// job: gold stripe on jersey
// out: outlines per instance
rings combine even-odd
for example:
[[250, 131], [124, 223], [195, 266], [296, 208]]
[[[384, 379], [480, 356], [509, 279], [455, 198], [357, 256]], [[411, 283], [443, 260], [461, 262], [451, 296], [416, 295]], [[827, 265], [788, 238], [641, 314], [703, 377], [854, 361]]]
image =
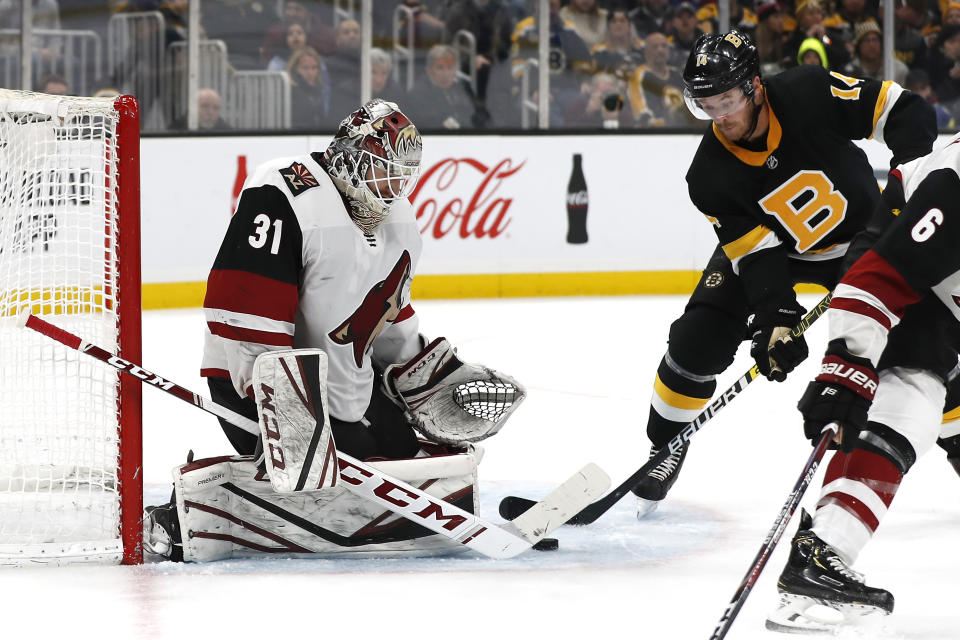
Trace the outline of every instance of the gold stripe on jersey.
[[724, 147], [742, 162], [751, 166], [762, 166], [771, 153], [778, 148], [781, 141], [782, 131], [780, 123], [764, 94], [764, 100], [768, 109], [769, 117], [769, 127], [766, 139], [766, 149], [762, 151], [750, 151], [726, 139], [715, 123], [713, 125], [713, 132]]
[[724, 252], [731, 261], [735, 261], [752, 252], [755, 248], [766, 240], [773, 233], [769, 228], [759, 225], [739, 238], [722, 246]]
[[876, 130], [878, 122], [886, 110], [888, 93], [891, 87], [892, 83], [891, 81], [883, 81], [875, 107], [873, 121], [873, 126], [871, 132], [871, 139]]
[[942, 424], [946, 424], [960, 419], [960, 406], [959, 406], [943, 414]]
[[662, 401], [671, 407], [683, 410], [701, 410], [709, 402], [710, 398], [696, 398], [678, 393], [668, 388], [657, 375], [655, 380], [654, 389], [655, 393]]

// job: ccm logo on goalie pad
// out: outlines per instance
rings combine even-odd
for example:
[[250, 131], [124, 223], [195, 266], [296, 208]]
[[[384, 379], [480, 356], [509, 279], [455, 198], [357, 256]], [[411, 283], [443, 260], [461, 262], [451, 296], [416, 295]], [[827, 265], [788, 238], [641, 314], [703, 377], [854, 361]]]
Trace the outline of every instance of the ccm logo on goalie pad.
[[[418, 518], [426, 522], [432, 519], [443, 522], [442, 527], [447, 530], [453, 532], [467, 522], [467, 518], [458, 514], [447, 515], [443, 513], [441, 505], [426, 498], [413, 493], [384, 478], [378, 478], [371, 473], [340, 458], [340, 478], [343, 482], [366, 489], [375, 496], [396, 506], [404, 508], [403, 515], [414, 520]], [[476, 532], [468, 539], [473, 539], [483, 531]]]
[[268, 447], [273, 468], [278, 469], [285, 469], [284, 454], [282, 447], [280, 445], [280, 433], [276, 421], [276, 410], [273, 401], [274, 393], [274, 389], [265, 384], [261, 384], [261, 390], [264, 395], [263, 399], [260, 403], [261, 414], [263, 421], [267, 441], [266, 446]]

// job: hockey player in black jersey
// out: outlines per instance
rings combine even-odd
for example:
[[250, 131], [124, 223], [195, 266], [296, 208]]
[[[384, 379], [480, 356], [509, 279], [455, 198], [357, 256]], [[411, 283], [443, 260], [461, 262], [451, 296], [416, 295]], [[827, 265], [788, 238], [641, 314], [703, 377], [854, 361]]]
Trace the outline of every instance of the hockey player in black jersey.
[[[814, 283], [832, 289], [842, 273], [842, 263], [852, 238], [866, 225], [881, 195], [866, 155], [851, 141], [872, 137], [886, 144], [893, 154], [892, 166], [929, 153], [936, 135], [935, 115], [925, 100], [894, 83], [849, 77], [814, 66], [797, 67], [765, 80], [760, 77], [758, 51], [744, 34], [733, 32], [702, 36], [692, 49], [684, 71], [685, 97], [692, 114], [713, 124], [705, 134], [686, 176], [691, 200], [715, 228], [719, 242], [682, 314], [670, 327], [668, 348], [657, 370], [647, 428], [653, 455], [702, 411], [716, 389], [716, 376], [731, 364], [740, 341], [749, 338], [759, 372], [770, 380], [782, 381], [808, 354], [804, 338], [791, 339], [790, 329], [803, 314], [792, 287], [798, 283]], [[663, 499], [676, 479], [686, 453], [686, 447], [669, 457], [634, 488], [640, 518]]]

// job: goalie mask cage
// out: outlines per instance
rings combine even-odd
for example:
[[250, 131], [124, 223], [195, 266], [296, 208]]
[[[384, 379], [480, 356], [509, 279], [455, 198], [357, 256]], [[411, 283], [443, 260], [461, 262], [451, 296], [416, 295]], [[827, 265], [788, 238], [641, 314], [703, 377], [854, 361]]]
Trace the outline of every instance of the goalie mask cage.
[[141, 360], [139, 201], [139, 120], [137, 102], [130, 96], [105, 99], [56, 96], [0, 89], [0, 565], [61, 564], [85, 562], [136, 564], [142, 561], [141, 389], [137, 380], [38, 334], [17, 327], [17, 315], [25, 308], [134, 363]]

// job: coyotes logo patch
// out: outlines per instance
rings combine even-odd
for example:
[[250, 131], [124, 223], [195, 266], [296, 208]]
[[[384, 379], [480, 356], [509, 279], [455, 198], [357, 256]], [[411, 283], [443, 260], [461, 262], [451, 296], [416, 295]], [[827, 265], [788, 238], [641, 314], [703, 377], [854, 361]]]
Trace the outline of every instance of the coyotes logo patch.
[[290, 167], [280, 170], [280, 173], [294, 197], [299, 195], [310, 188], [318, 186], [318, 181], [302, 163], [294, 162]]
[[327, 335], [337, 344], [352, 346], [355, 363], [358, 368], [362, 366], [362, 358], [386, 324], [395, 320], [399, 314], [403, 304], [402, 295], [405, 284], [410, 277], [411, 269], [411, 256], [405, 249], [386, 278], [373, 286], [355, 311], [342, 323]]

